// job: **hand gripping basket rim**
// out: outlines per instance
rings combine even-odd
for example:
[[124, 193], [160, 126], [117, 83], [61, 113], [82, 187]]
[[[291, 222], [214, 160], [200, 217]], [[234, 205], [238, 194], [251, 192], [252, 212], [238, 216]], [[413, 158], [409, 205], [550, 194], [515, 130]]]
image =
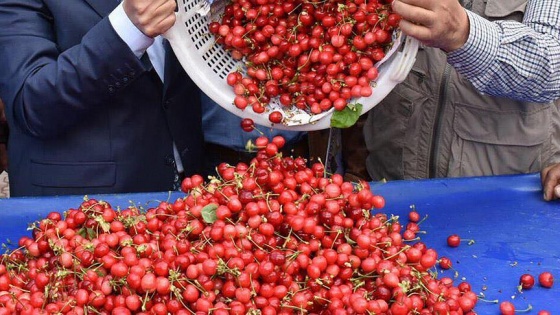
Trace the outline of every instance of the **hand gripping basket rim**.
[[[256, 124], [277, 129], [299, 131], [307, 131], [325, 129], [330, 128], [330, 120], [334, 109], [318, 115], [310, 115], [302, 111], [296, 112], [288, 112], [284, 110], [277, 104], [271, 104], [271, 108], [277, 108], [283, 112], [284, 122], [280, 124], [273, 124], [268, 119], [268, 113], [262, 114], [255, 113], [249, 108], [241, 110], [233, 105], [234, 94], [233, 90], [226, 82], [226, 78], [229, 73], [237, 69], [243, 68], [243, 62], [232, 59], [229, 53], [220, 45], [216, 43], [213, 36], [209, 31], [210, 14], [200, 13], [208, 8], [208, 0], [178, 0], [178, 9], [176, 22], [165, 34], [178, 60], [190, 77], [201, 90], [220, 106], [239, 117], [252, 119]], [[352, 101], [363, 105], [362, 115], [379, 103], [398, 83], [402, 82], [410, 70], [415, 60], [418, 47], [417, 41], [398, 32], [394, 40], [393, 47], [382, 64], [378, 66], [379, 72], [378, 79], [374, 82], [373, 93], [370, 97], [357, 98]]]

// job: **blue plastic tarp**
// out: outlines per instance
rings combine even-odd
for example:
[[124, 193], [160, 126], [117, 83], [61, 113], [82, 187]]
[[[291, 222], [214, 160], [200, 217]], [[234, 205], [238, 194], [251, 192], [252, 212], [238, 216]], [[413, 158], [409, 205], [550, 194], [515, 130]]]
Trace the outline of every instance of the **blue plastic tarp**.
[[[373, 192], [386, 198], [386, 207], [379, 211], [400, 216], [402, 225], [406, 225], [408, 213], [412, 204], [422, 216], [428, 216], [420, 225], [425, 234], [418, 234], [427, 246], [434, 249], [442, 256], [450, 258], [453, 263], [453, 270], [439, 271], [440, 276], [453, 277], [455, 286], [462, 281], [468, 281], [472, 286], [474, 292], [483, 294], [487, 300], [510, 301], [520, 310], [532, 304], [534, 314], [543, 309], [548, 310], [553, 314], [560, 314], [560, 201], [543, 202], [539, 176], [535, 174], [523, 175], [404, 181], [394, 181], [386, 183], [372, 183]], [[64, 196], [60, 197], [21, 198], [0, 199], [0, 242], [10, 240], [16, 243], [20, 236], [31, 234], [26, 229], [29, 223], [43, 217], [51, 211], [63, 212], [69, 209], [78, 207], [84, 196]], [[133, 203], [146, 208], [156, 206], [160, 200], [174, 200], [183, 195], [177, 192], [171, 193], [156, 193], [88, 196], [100, 200], [105, 200], [115, 207], [125, 208]], [[518, 291], [519, 277], [527, 272], [537, 277], [543, 271], [550, 271], [558, 280], [550, 290], [537, 285], [529, 290]], [[476, 309], [479, 314], [499, 314], [498, 304], [479, 300]], [[459, 234], [465, 241], [457, 248], [447, 247], [446, 240], [450, 234]], [[468, 240], [474, 240], [474, 244], [468, 245]]]

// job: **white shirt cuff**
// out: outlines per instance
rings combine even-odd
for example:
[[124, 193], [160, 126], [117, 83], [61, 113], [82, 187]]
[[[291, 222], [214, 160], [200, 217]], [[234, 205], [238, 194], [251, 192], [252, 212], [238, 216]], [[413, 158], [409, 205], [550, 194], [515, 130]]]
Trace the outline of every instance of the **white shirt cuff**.
[[154, 39], [143, 34], [132, 22], [125, 13], [122, 2], [109, 14], [109, 21], [119, 36], [129, 47], [139, 59], [153, 43]]

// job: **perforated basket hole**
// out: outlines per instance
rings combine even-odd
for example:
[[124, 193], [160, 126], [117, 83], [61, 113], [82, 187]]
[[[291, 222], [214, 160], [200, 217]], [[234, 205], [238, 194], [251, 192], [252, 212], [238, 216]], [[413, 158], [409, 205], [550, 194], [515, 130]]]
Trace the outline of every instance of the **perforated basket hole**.
[[[198, 2], [200, 1], [195, 1], [183, 0], [183, 7], [186, 13], [187, 12], [188, 12], [198, 5]], [[202, 0], [204, 1], [206, 0]]]
[[222, 79], [226, 80], [225, 79], [229, 73], [235, 70], [238, 66], [238, 62], [232, 59], [229, 53], [223, 49], [219, 44], [214, 44], [202, 57], [206, 62], [206, 63], [209, 68]]
[[182, 8], [187, 18], [184, 23], [185, 29], [189, 36], [183, 40], [190, 40], [196, 49], [195, 53], [201, 57], [205, 62], [207, 68], [217, 75], [220, 79], [225, 80], [228, 74], [233, 71], [242, 66], [241, 62], [233, 60], [230, 54], [220, 45], [215, 42], [215, 38], [210, 32], [208, 26], [210, 22], [210, 15], [203, 16], [195, 12], [205, 0], [182, 0]]

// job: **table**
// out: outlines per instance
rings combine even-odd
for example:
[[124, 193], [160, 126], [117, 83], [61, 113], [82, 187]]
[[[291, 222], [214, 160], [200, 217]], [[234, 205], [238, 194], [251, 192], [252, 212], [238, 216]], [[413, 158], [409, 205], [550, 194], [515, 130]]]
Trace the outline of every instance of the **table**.
[[[454, 269], [440, 272], [441, 276], [457, 277], [454, 284], [466, 279], [477, 293], [483, 292], [487, 300], [512, 301], [517, 309], [524, 309], [531, 303], [534, 315], [543, 308], [554, 314], [560, 314], [560, 232], [560, 202], [543, 202], [539, 174], [520, 175], [404, 181], [394, 181], [386, 183], [372, 183], [372, 190], [386, 198], [386, 207], [380, 211], [400, 216], [403, 224], [412, 204], [422, 216], [428, 216], [420, 225], [427, 234], [420, 234], [422, 241], [442, 255], [448, 257], [453, 261]], [[30, 234], [26, 229], [28, 223], [43, 217], [51, 211], [62, 211], [79, 206], [84, 196], [63, 196], [59, 197], [18, 198], [0, 199], [0, 242], [9, 239], [15, 243], [20, 236]], [[108, 195], [93, 195], [89, 197], [110, 202], [113, 206], [128, 207], [132, 202], [146, 208], [154, 206], [161, 200], [174, 200], [184, 194], [178, 192]], [[542, 288], [536, 284], [534, 288], [520, 292], [517, 288], [519, 277], [526, 272], [536, 277], [543, 271], [551, 271], [557, 281], [551, 289]], [[499, 314], [497, 303], [479, 301], [476, 308], [478, 314]], [[471, 246], [465, 241], [457, 248], [447, 247], [446, 240], [450, 234], [459, 234], [461, 238], [475, 240]]]

